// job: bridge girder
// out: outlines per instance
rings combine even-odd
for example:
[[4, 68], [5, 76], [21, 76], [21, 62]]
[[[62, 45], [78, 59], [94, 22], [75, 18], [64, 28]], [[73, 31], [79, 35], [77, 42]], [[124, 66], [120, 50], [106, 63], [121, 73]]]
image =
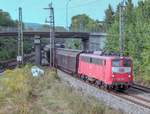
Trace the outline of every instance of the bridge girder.
[[[75, 38], [87, 40], [89, 39], [90, 33], [84, 32], [55, 32], [55, 38]], [[50, 33], [48, 32], [35, 32], [37, 31], [33, 32], [25, 32], [27, 31], [23, 32], [23, 35], [27, 37], [34, 37], [36, 35], [41, 37], [42, 38], [49, 38]], [[18, 32], [0, 32], [0, 38], [2, 38], [4, 36], [18, 36]]]

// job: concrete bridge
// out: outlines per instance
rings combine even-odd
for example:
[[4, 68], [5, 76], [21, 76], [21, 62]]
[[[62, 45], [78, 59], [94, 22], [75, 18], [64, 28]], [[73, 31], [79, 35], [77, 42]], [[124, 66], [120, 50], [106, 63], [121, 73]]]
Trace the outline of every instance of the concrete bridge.
[[[55, 38], [77, 38], [85, 40], [88, 40], [89, 38], [90, 33], [84, 32], [55, 32]], [[39, 36], [41, 38], [48, 38], [50, 36], [50, 32], [48, 31], [24, 31], [23, 34], [24, 36], [29, 37]], [[0, 30], [0, 38], [4, 36], [18, 36], [18, 32], [16, 31], [11, 31], [1, 32]]]
[[[82, 43], [83, 50], [96, 50], [103, 49], [105, 40], [107, 35], [105, 34], [107, 33], [96, 33], [80, 32], [55, 32], [55, 38], [61, 38], [66, 39], [70, 38], [81, 39]], [[25, 31], [27, 30], [23, 31], [23, 36], [25, 36], [27, 38], [49, 38], [50, 34], [50, 32], [48, 31]], [[13, 31], [0, 31], [0, 38], [3, 38], [3, 36], [8, 36], [6, 37], [12, 36], [17, 37], [18, 35], [18, 34], [17, 30]]]
[[[105, 40], [106, 40], [106, 36], [108, 36], [104, 33], [95, 33], [79, 32], [55, 32], [55, 38], [60, 38], [67, 39], [72, 38], [81, 39], [82, 45], [81, 43], [82, 50], [89, 50], [91, 51], [103, 49]], [[35, 49], [35, 57], [36, 55], [35, 60], [36, 64], [41, 64], [41, 38], [49, 38], [50, 34], [50, 32], [48, 31], [23, 31], [23, 36], [25, 36], [25, 38], [32, 38], [34, 39]], [[10, 39], [12, 36], [16, 37], [18, 36], [18, 32], [16, 31], [8, 31], [4, 32], [0, 31], [0, 38], [3, 38], [3, 36], [7, 36], [7, 37], [11, 36]]]

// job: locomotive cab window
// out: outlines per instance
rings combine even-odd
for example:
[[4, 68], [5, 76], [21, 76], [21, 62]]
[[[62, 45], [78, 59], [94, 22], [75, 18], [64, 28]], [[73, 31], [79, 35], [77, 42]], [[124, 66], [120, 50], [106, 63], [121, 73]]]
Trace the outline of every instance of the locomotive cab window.
[[123, 63], [123, 66], [126, 67], [130, 67], [131, 65], [131, 61], [129, 59], [125, 59]]
[[127, 59], [121, 60], [123, 59], [116, 59], [112, 60], [112, 66], [115, 67], [130, 67], [131, 65], [131, 60]]
[[120, 60], [119, 59], [115, 59], [113, 60], [112, 61], [112, 66], [115, 67], [120, 67], [121, 65], [120, 64]]
[[103, 60], [99, 58], [92, 58], [92, 63], [95, 64], [102, 65], [103, 64]]
[[105, 67], [106, 63], [106, 60], [103, 60], [103, 64]]
[[90, 63], [90, 58], [85, 56], [81, 56], [81, 59], [82, 61]]
[[90, 58], [90, 62], [91, 64], [93, 59], [91, 58]]
[[93, 64], [99, 64], [99, 59], [97, 58], [93, 58], [92, 61]]

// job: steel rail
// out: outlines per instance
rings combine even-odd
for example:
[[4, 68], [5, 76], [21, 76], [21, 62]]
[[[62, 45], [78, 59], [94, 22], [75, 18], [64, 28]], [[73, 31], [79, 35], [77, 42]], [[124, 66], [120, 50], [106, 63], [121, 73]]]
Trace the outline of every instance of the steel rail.
[[150, 93], [150, 88], [137, 84], [134, 83], [132, 86], [132, 88], [140, 90], [147, 93]]
[[124, 93], [129, 96], [134, 97], [137, 99], [139, 99], [145, 102], [150, 103], [150, 100], [144, 98], [139, 96], [133, 95], [135, 94], [130, 94], [126, 92]]
[[[11, 60], [0, 61], [0, 65], [5, 67], [2, 69], [1, 70], [3, 71], [8, 68], [14, 69], [17, 65], [17, 60], [15, 59], [9, 59]], [[25, 55], [24, 59], [25, 61], [26, 62], [32, 58], [33, 58], [34, 54], [29, 54]]]
[[104, 91], [116, 96], [117, 96], [126, 100], [133, 103], [144, 107], [150, 109], [150, 105], [146, 105], [145, 103], [150, 103], [149, 100], [136, 96], [125, 93], [118, 92], [114, 91], [106, 90], [105, 88], [99, 87], [97, 85], [89, 83], [86, 83], [88, 82], [81, 79], [77, 76], [72, 76], [72, 74], [64, 71], [65, 70], [59, 69], [60, 70], [65, 73], [70, 75], [70, 76], [83, 82], [89, 85]]

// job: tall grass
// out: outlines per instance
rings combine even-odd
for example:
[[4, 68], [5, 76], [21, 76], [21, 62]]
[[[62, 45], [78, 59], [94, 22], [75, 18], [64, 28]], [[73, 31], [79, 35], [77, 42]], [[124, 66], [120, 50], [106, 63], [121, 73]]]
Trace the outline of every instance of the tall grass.
[[106, 107], [102, 104], [97, 101], [93, 98], [88, 98], [76, 93], [72, 90], [74, 89], [63, 84], [56, 74], [55, 70], [50, 70], [46, 68], [44, 68], [45, 73], [44, 76], [36, 77], [32, 77], [31, 72], [30, 73], [31, 66], [26, 66], [20, 69], [18, 68], [14, 70], [7, 70], [0, 78], [0, 114], [120, 114], [121, 112]]

